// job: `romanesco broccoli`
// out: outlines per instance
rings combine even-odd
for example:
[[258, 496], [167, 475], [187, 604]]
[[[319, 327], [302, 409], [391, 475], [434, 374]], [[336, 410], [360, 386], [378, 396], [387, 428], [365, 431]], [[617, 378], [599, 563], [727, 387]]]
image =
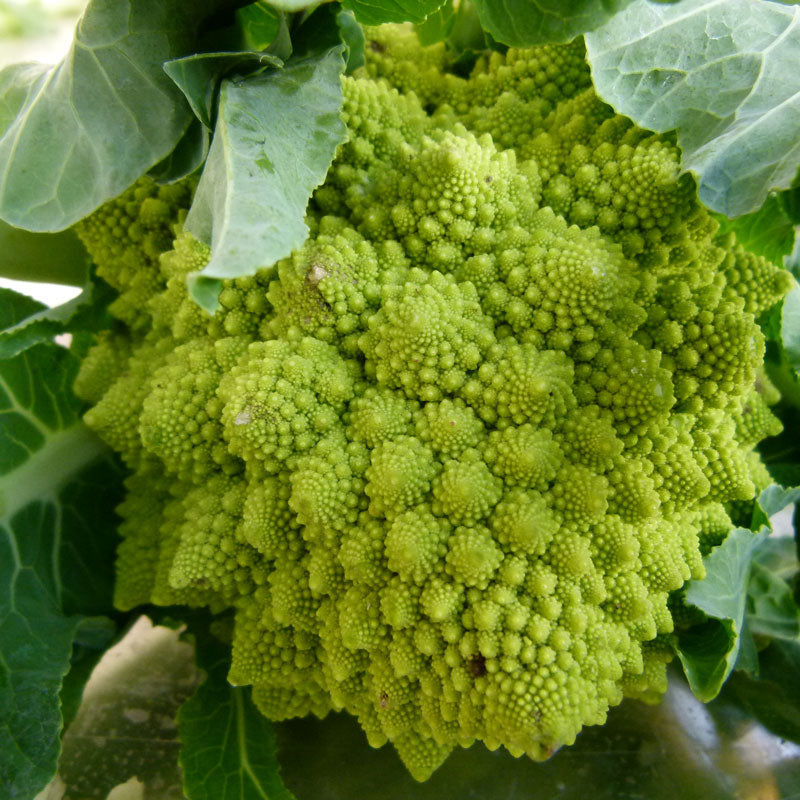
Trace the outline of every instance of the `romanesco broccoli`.
[[454, 747], [480, 741], [540, 760], [574, 739], [583, 725], [598, 724], [625, 695], [653, 700], [664, 691], [673, 620], [669, 595], [703, 573], [702, 556], [731, 528], [725, 504], [750, 498], [765, 479], [754, 444], [780, 430], [760, 367], [764, 344], [755, 318], [789, 290], [786, 274], [717, 232], [717, 224], [700, 206], [672, 139], [638, 129], [597, 100], [579, 43], [481, 56], [469, 78], [446, 73], [444, 45], [422, 50], [410, 30], [384, 28], [370, 32], [367, 65], [343, 83], [349, 137], [307, 210], [311, 236], [303, 247], [271, 269], [223, 284], [218, 313], [209, 317], [187, 297], [184, 278], [208, 261], [208, 249], [180, 230], [193, 186], [159, 187], [144, 179], [78, 226], [101, 276], [120, 292], [111, 309], [118, 321], [85, 358], [76, 389], [92, 406], [85, 421], [122, 455], [131, 472], [123, 505], [116, 602], [123, 610], [146, 602], [234, 609], [232, 682], [253, 685], [255, 703], [273, 719], [344, 709], [357, 717], [373, 746], [391, 741], [416, 779], [428, 777]]

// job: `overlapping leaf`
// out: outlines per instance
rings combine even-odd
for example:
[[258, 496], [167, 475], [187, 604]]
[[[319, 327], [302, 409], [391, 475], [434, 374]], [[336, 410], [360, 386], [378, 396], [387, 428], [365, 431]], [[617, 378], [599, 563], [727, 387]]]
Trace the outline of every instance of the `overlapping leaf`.
[[800, 7], [758, 0], [683, 0], [679, 3], [652, 3], [647, 0], [637, 0], [605, 24], [585, 37], [596, 90], [603, 99], [644, 128], [659, 131], [677, 130], [683, 166], [697, 176], [700, 200], [710, 208], [732, 218], [759, 209], [771, 190], [788, 188], [796, 175], [800, 156]]
[[218, 117], [210, 152], [185, 227], [198, 238], [212, 245], [211, 262], [194, 278], [192, 289], [195, 299], [210, 311], [216, 309], [220, 280], [252, 274], [286, 256], [304, 243], [308, 230], [303, 218], [312, 191], [323, 181], [338, 146], [346, 139], [346, 129], [338, 113], [343, 102], [340, 75], [344, 68], [341, 45], [321, 55], [288, 63], [284, 69], [235, 81], [224, 80], [221, 87]]
[[[61, 681], [70, 668], [73, 643], [86, 618], [111, 612], [112, 561], [115, 544], [113, 510], [119, 499], [116, 468], [100, 441], [83, 426], [78, 417], [79, 406], [70, 389], [78, 362], [68, 351], [52, 343], [41, 343], [0, 362], [0, 666], [0, 748], [4, 754], [0, 780], [0, 795], [7, 797], [33, 797], [50, 778], [59, 753]], [[36, 302], [4, 290], [0, 304], [0, 326], [14, 325], [41, 308]]]
[[210, 12], [225, 6], [227, 0], [207, 0], [190, 4], [177, 0], [92, 0], [78, 25], [70, 53], [55, 67], [28, 64], [11, 66], [0, 72], [0, 217], [14, 226], [37, 231], [56, 231], [64, 229], [122, 191], [173, 150], [192, 120], [191, 110], [162, 68], [163, 61], [191, 52], [197, 29]]

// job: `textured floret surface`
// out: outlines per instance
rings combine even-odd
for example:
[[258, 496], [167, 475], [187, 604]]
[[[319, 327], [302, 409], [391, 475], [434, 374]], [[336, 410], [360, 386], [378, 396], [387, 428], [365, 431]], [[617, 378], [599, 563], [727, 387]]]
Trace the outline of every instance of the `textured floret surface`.
[[79, 226], [101, 276], [120, 292], [111, 309], [117, 320], [86, 357], [76, 388], [92, 405], [85, 421], [121, 454], [131, 471], [122, 517], [116, 602], [124, 610], [144, 603], [196, 605], [235, 614], [231, 682], [254, 685], [254, 701], [273, 720], [342, 708], [357, 717], [373, 746], [391, 741], [415, 778], [426, 779], [454, 747], [477, 741], [542, 760], [629, 695], [652, 700], [664, 692], [673, 620], [668, 600], [688, 579], [703, 577], [702, 555], [727, 534], [729, 505], [752, 497], [764, 476], [754, 446], [779, 430], [760, 371], [764, 342], [755, 318], [788, 291], [785, 273], [743, 250], [697, 203], [691, 178], [680, 173], [672, 140], [637, 129], [595, 98], [579, 43], [481, 57], [468, 79], [447, 73], [444, 49], [421, 50], [409, 30], [370, 31], [367, 66], [343, 84], [349, 137], [308, 208], [311, 237], [290, 257], [250, 277], [224, 282], [218, 313], [210, 317], [187, 297], [185, 277], [205, 265], [209, 249], [181, 231], [192, 185], [161, 187], [143, 180]]

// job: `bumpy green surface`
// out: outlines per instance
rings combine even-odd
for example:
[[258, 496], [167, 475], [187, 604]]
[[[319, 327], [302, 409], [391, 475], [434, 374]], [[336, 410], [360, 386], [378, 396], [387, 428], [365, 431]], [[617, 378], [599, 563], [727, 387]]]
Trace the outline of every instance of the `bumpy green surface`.
[[479, 740], [539, 759], [572, 742], [583, 725], [603, 723], [608, 708], [627, 695], [655, 699], [664, 689], [672, 622], [667, 595], [703, 572], [700, 549], [720, 542], [730, 524], [724, 504], [751, 498], [765, 474], [752, 448], [779, 427], [756, 380], [764, 343], [754, 316], [777, 301], [788, 287], [782, 272], [728, 240], [714, 241], [716, 223], [698, 206], [691, 180], [678, 174], [678, 153], [670, 140], [637, 129], [595, 99], [578, 45], [509, 52], [479, 61], [470, 79], [442, 75], [444, 49], [421, 51], [408, 31], [372, 31], [363, 76], [345, 80], [345, 118], [350, 135], [309, 209], [310, 241], [272, 272], [224, 284], [221, 312], [210, 318], [188, 299], [183, 277], [207, 262], [208, 250], [179, 231], [191, 191], [140, 183], [83, 224], [80, 231], [103, 276], [121, 291], [113, 309], [121, 321], [87, 356], [77, 387], [95, 404], [86, 421], [120, 452], [131, 468], [118, 562], [117, 604], [184, 603], [236, 609], [231, 682], [254, 685], [254, 698], [265, 714], [276, 719], [343, 708], [357, 716], [373, 746], [392, 741], [415, 778], [426, 778], [455, 746]]

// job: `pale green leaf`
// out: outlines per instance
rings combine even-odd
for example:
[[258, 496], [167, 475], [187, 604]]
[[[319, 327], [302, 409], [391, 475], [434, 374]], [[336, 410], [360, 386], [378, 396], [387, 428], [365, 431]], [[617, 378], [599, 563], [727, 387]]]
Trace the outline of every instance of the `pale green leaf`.
[[182, 95], [162, 69], [163, 62], [192, 51], [196, 30], [210, 11], [225, 5], [224, 0], [207, 0], [191, 4], [176, 0], [92, 0], [78, 25], [70, 53], [52, 69], [36, 65], [13, 66], [0, 72], [0, 217], [15, 226], [37, 231], [55, 231], [64, 229], [128, 187], [139, 176], [170, 153], [185, 132], [193, 116]]
[[706, 206], [731, 218], [760, 209], [770, 191], [790, 187], [800, 161], [800, 8], [759, 0], [685, 0], [672, 4], [636, 0], [606, 24], [586, 36], [587, 52], [598, 94], [608, 103], [643, 127], [656, 131], [677, 130], [683, 166], [697, 177], [700, 199]]
[[222, 78], [234, 72], [244, 74], [271, 67], [281, 67], [283, 63], [280, 59], [272, 55], [256, 51], [200, 53], [169, 61], [164, 64], [164, 70], [181, 90], [189, 103], [195, 115], [207, 128], [212, 129], [219, 86]]
[[233, 82], [226, 80], [222, 83], [218, 118], [211, 148], [185, 228], [211, 247], [211, 260], [192, 282], [193, 297], [205, 308], [215, 310], [219, 280], [253, 274], [261, 268], [270, 267], [302, 245], [308, 232], [304, 217], [310, 194], [323, 181], [339, 145], [346, 140], [346, 131], [339, 115], [342, 102], [340, 75], [343, 70], [342, 45], [320, 56], [288, 63], [284, 69]]

